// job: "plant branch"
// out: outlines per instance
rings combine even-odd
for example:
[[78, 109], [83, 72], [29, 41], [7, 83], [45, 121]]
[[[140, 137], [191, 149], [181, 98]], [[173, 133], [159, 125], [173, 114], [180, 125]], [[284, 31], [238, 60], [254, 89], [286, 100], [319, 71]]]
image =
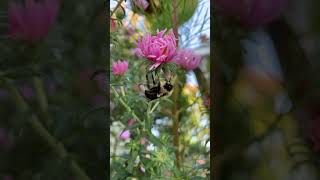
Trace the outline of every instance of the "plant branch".
[[[28, 121], [30, 124], [33, 130], [41, 137], [58, 156], [59, 158], [64, 159], [68, 158], [68, 154], [67, 151], [62, 143], [57, 140], [54, 136], [52, 136], [35, 115], [32, 115]], [[14, 100], [20, 112], [24, 113], [28, 112], [29, 107], [28, 106], [28, 105], [21, 96], [18, 91], [11, 83], [6, 80], [2, 81], [2, 82], [5, 86]], [[74, 160], [70, 160], [70, 167], [72, 171], [79, 179], [84, 180], [90, 180], [90, 179], [86, 174]]]
[[115, 95], [119, 100], [122, 105], [126, 108], [128, 112], [130, 112], [136, 121], [141, 125], [143, 125], [142, 121], [140, 119], [135, 113], [129, 106], [122, 98], [118, 93], [112, 85], [111, 87], [113, 91], [114, 91]]
[[45, 124], [46, 124], [48, 127], [51, 122], [50, 116], [48, 110], [48, 103], [46, 95], [44, 88], [44, 85], [42, 80], [38, 77], [34, 77], [33, 80], [36, 94], [36, 98], [38, 102], [40, 109], [40, 113], [41, 119], [43, 119]]

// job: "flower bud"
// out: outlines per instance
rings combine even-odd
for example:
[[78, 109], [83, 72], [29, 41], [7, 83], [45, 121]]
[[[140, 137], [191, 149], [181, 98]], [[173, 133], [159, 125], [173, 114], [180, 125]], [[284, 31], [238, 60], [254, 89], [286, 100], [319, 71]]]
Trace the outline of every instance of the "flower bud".
[[117, 9], [115, 13], [117, 18], [117, 19], [121, 20], [125, 18], [125, 9], [121, 6], [118, 8]]

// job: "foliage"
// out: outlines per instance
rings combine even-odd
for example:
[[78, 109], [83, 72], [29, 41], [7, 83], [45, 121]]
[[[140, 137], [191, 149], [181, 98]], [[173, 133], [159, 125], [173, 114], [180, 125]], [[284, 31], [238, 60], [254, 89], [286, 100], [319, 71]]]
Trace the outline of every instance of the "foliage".
[[[137, 37], [149, 32], [154, 35], [157, 28], [160, 30], [174, 28], [168, 17], [165, 21], [162, 15], [157, 12], [153, 12], [152, 18], [152, 22], [144, 22], [149, 24], [143, 28], [132, 25], [136, 23], [129, 20], [132, 15], [122, 21], [118, 20], [119, 27], [117, 32], [111, 33], [111, 64], [119, 59], [126, 59], [129, 63], [129, 70], [122, 76], [115, 76], [110, 70], [111, 88], [111, 134], [110, 138], [111, 144], [110, 164], [111, 168], [111, 179], [207, 179], [210, 177], [208, 172], [209, 166], [209, 149], [207, 145], [209, 137], [208, 110], [203, 103], [202, 96], [197, 85], [188, 83], [186, 76], [187, 72], [174, 63], [168, 63], [161, 65], [157, 71], [161, 68], [165, 68], [174, 72], [174, 77], [171, 82], [174, 84], [174, 90], [171, 96], [160, 98], [152, 101], [148, 101], [139, 87], [141, 85], [146, 86], [146, 79], [147, 67], [151, 64], [145, 59], [134, 56], [133, 50], [136, 46]], [[131, 137], [125, 140], [119, 138], [120, 132], [130, 129]], [[167, 10], [172, 10], [172, 1], [162, 1], [161, 7]], [[160, 79], [164, 80], [166, 73], [159, 71]], [[134, 125], [128, 125], [129, 118], [135, 121]], [[130, 8], [125, 8], [127, 15], [132, 13]], [[196, 163], [199, 159], [204, 160], [204, 164]], [[148, 11], [140, 14], [143, 17], [148, 15]], [[203, 57], [204, 65], [207, 59], [207, 57]], [[127, 33], [134, 29], [134, 33]], [[209, 71], [209, 69], [203, 69], [203, 71]], [[202, 33], [198, 32], [198, 37]], [[198, 86], [203, 86], [200, 82]], [[126, 7], [127, 3], [122, 6]]]
[[[104, 89], [99, 85], [106, 84], [105, 80], [99, 81], [95, 79], [90, 80], [90, 76], [97, 70], [104, 68], [106, 63], [105, 36], [105, 12], [104, 3], [96, 1], [83, 0], [77, 1], [72, 0], [68, 1], [61, 1], [58, 16], [47, 37], [41, 41], [33, 43], [12, 40], [6, 35], [7, 29], [1, 32], [1, 62], [0, 71], [1, 91], [9, 93], [1, 97], [1, 117], [0, 126], [8, 130], [14, 145], [7, 151], [1, 151], [0, 158], [0, 177], [7, 175], [14, 179], [68, 179], [72, 178], [83, 179], [87, 176], [91, 179], [106, 177], [106, 162], [105, 153], [108, 147], [105, 142], [106, 135], [105, 133], [107, 121], [105, 111], [106, 105]], [[1, 24], [7, 24], [7, 7], [8, 1], [2, 1], [0, 10], [1, 14]]]

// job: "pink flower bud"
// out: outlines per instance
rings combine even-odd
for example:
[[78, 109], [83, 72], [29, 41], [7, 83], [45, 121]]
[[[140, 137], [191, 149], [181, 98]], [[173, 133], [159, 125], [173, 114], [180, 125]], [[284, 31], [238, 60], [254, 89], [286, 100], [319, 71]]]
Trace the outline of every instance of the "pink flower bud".
[[115, 32], [117, 28], [117, 23], [115, 19], [110, 19], [110, 32]]
[[122, 61], [118, 60], [120, 61], [113, 62], [112, 66], [112, 70], [114, 75], [124, 75], [128, 69], [128, 61]]
[[120, 135], [119, 136], [120, 139], [125, 140], [129, 139], [131, 134], [130, 135], [130, 131], [128, 130], [124, 130], [126, 131], [121, 131]]
[[196, 161], [198, 163], [196, 164], [203, 165], [207, 162], [204, 160], [200, 159]]
[[136, 122], [132, 119], [130, 119], [128, 120], [128, 124], [129, 128], [131, 126]]

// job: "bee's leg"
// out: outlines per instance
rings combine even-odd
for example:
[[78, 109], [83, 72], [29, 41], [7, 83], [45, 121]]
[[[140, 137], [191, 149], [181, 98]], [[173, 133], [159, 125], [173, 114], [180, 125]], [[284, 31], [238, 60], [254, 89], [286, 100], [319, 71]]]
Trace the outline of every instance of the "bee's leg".
[[148, 89], [152, 88], [150, 87], [149, 76], [147, 72], [146, 76], [147, 84]]
[[155, 81], [154, 74], [152, 72], [151, 76], [152, 76], [153, 85], [156, 86], [157, 84]]

